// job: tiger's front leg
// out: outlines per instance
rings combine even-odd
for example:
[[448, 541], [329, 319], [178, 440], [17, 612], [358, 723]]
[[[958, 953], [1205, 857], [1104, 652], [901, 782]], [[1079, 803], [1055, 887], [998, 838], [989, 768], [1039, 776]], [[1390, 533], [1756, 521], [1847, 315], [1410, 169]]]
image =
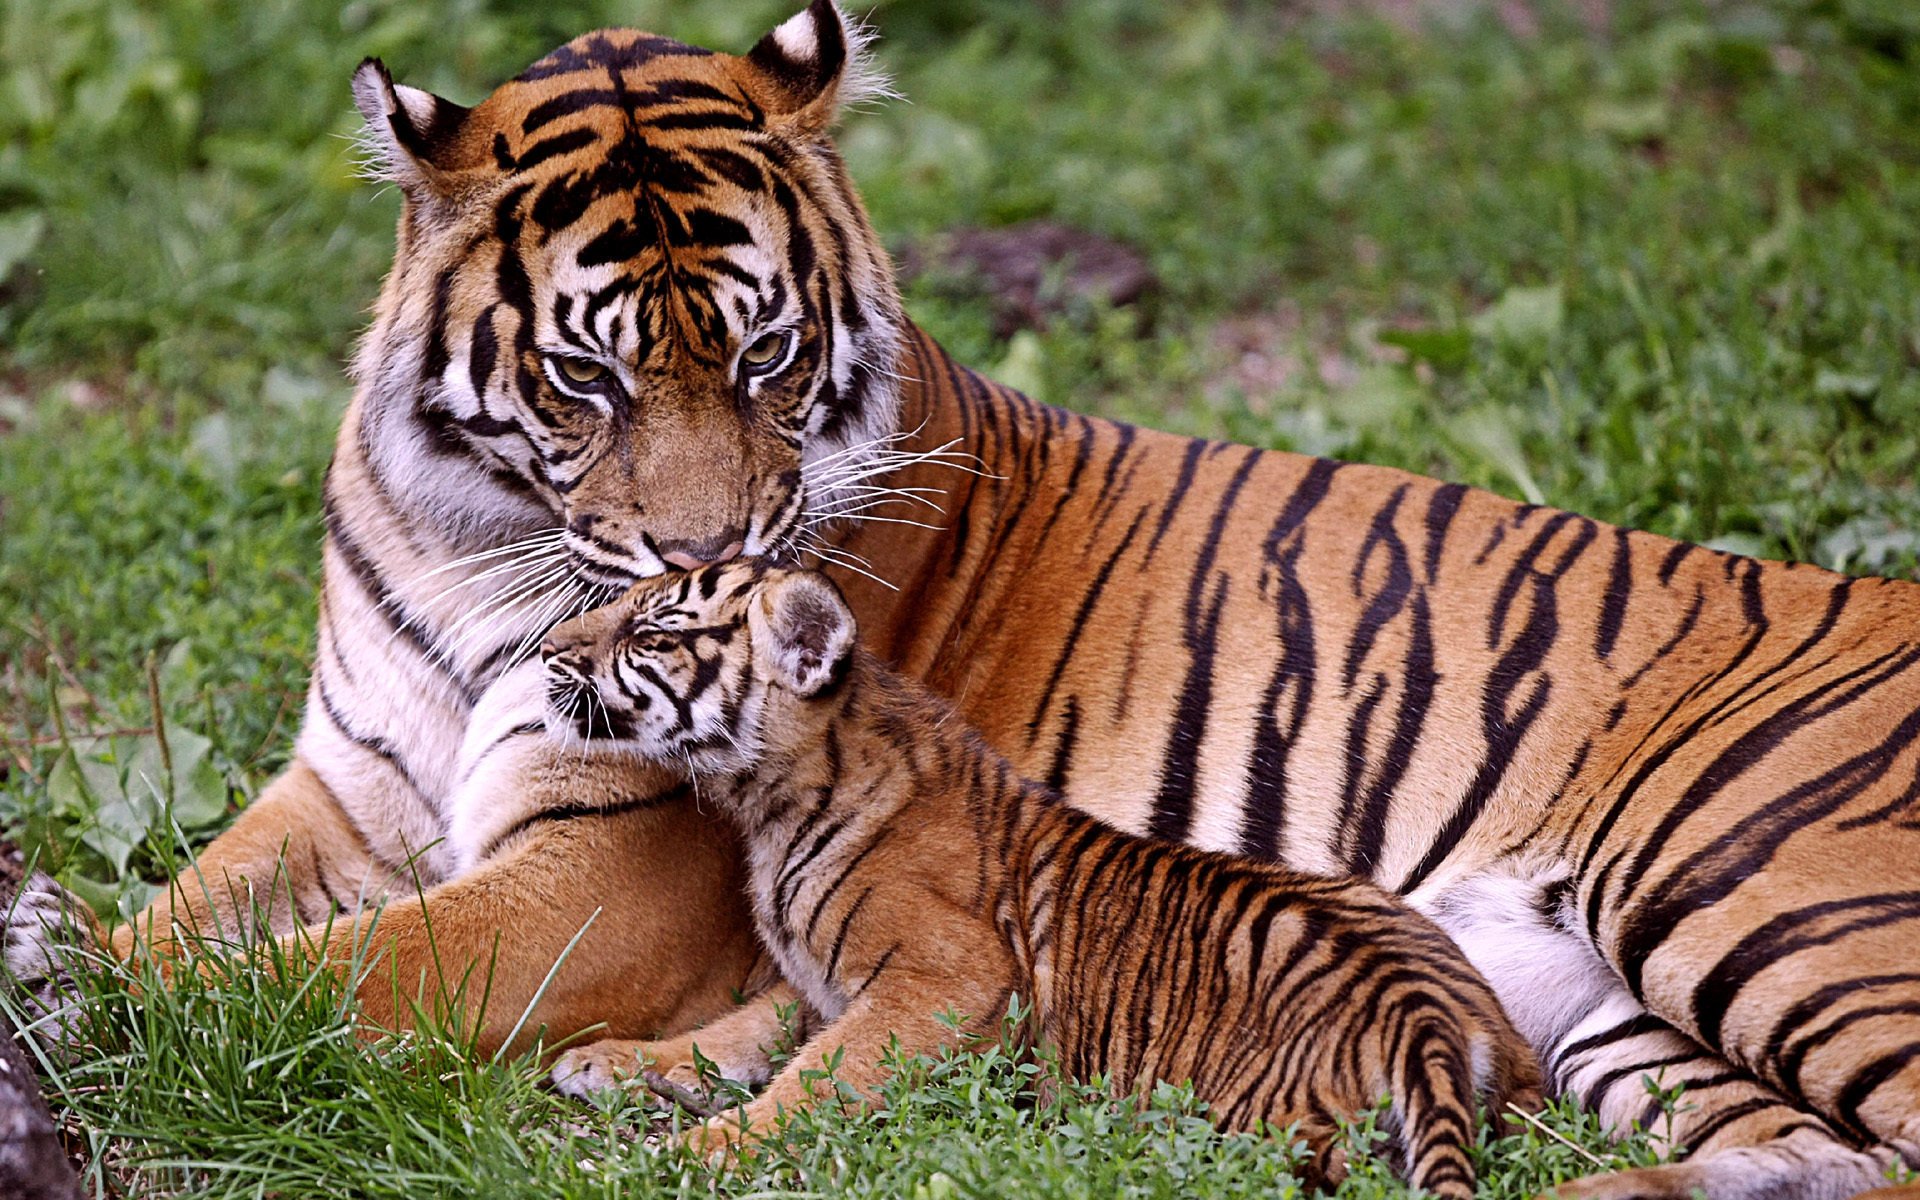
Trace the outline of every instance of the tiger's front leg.
[[644, 809], [549, 820], [466, 874], [411, 896], [397, 896], [366, 920], [304, 930], [285, 941], [291, 953], [313, 944], [334, 965], [362, 964], [356, 988], [363, 1019], [382, 1028], [404, 1028], [413, 1022], [415, 1008], [457, 1008], [480, 1053], [491, 1054], [520, 1026], [516, 1049], [528, 1045], [543, 1028], [548, 1043], [598, 1027], [615, 1038], [651, 1037], [686, 1029], [728, 1011], [758, 958], [733, 839], [717, 819], [700, 813], [691, 799], [671, 798]]
[[92, 954], [107, 953], [128, 962], [142, 946], [161, 957], [163, 968], [184, 946], [197, 943], [211, 949], [244, 945], [379, 900], [396, 871], [378, 863], [317, 775], [298, 760], [280, 776], [133, 921], [108, 928], [47, 875], [31, 877], [5, 912], [5, 955], [10, 974], [42, 1011], [58, 1008], [57, 994], [73, 995], [71, 977]]
[[420, 1010], [445, 1013], [457, 1007], [483, 1053], [499, 1048], [563, 956], [565, 960], [524, 1028], [529, 1038], [543, 1023], [551, 1040], [601, 1026], [618, 1038], [677, 1033], [726, 1011], [756, 962], [757, 950], [743, 902], [737, 854], [728, 830], [681, 798], [638, 810], [545, 821], [501, 854], [452, 881], [420, 890], [409, 871], [377, 861], [313, 772], [296, 762], [145, 911], [107, 937], [49, 881], [10, 909], [5, 959], [19, 981], [56, 991], [95, 944], [126, 961], [144, 945], [166, 960], [198, 941], [212, 950], [278, 936], [282, 961], [298, 966], [316, 960], [360, 972], [355, 984], [361, 1014], [371, 1027], [405, 1028]]
[[[741, 1109], [715, 1117], [689, 1132], [684, 1139], [696, 1150], [727, 1150], [771, 1134], [780, 1116], [843, 1096], [848, 1089], [872, 1102], [891, 1069], [886, 1057], [896, 1045], [901, 1058], [933, 1053], [980, 1035], [978, 1029], [956, 1028], [940, 1017], [943, 1012], [993, 1012], [1006, 994], [986, 983], [920, 975], [906, 968], [889, 968], [887, 985], [860, 994], [842, 1014], [806, 1042], [760, 1095]], [[831, 1067], [831, 1080], [822, 1076]]]

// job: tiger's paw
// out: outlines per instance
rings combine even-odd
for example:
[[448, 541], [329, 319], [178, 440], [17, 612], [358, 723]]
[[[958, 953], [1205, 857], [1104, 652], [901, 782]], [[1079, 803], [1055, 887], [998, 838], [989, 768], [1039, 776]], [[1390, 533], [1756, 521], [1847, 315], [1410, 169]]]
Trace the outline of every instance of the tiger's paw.
[[624, 1089], [638, 1082], [642, 1070], [655, 1061], [647, 1052], [648, 1043], [621, 1039], [607, 1039], [564, 1051], [555, 1061], [550, 1076], [553, 1086], [563, 1094], [583, 1099], [599, 1092]]
[[4, 934], [0, 936], [0, 965], [4, 965], [9, 987], [37, 1032], [58, 1045], [75, 1041], [80, 991], [74, 975], [99, 948], [88, 906], [42, 871], [24, 880], [16, 897], [4, 912]]

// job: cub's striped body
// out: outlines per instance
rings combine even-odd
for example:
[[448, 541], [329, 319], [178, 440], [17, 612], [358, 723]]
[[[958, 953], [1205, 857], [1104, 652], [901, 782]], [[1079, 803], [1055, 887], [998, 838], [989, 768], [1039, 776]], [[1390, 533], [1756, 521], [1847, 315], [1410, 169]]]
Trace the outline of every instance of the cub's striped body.
[[[1719, 554], [1394, 471], [1155, 434], [1043, 407], [971, 374], [904, 321], [883, 254], [825, 132], [836, 106], [863, 91], [858, 42], [823, 0], [738, 58], [631, 31], [588, 34], [467, 110], [363, 68], [356, 86], [376, 160], [406, 195], [396, 260], [365, 343], [331, 475], [319, 649], [296, 763], [146, 918], [154, 932], [237, 919], [250, 887], [282, 931], [382, 892], [415, 854], [426, 896], [389, 902], [378, 928], [405, 988], [492, 969], [483, 1040], [504, 1038], [527, 1003], [556, 1035], [604, 1022], [620, 1037], [675, 1033], [722, 1011], [756, 959], [726, 827], [640, 769], [611, 781], [597, 812], [558, 802], [465, 857], [439, 839], [516, 779], [462, 777], [478, 701], [549, 625], [641, 576], [708, 558], [818, 547], [882, 659], [944, 694], [1014, 766], [1120, 827], [1321, 872], [1353, 870], [1403, 894], [1457, 937], [1541, 1056], [1552, 1088], [1580, 1095], [1614, 1123], [1657, 1117], [1641, 1076], [1689, 1083], [1688, 1108], [1659, 1129], [1691, 1152], [1670, 1169], [1582, 1183], [1594, 1195], [1845, 1196], [1877, 1184], [1897, 1149], [1920, 1156], [1920, 821], [1917, 817], [1920, 587]], [[940, 504], [939, 530], [861, 522], [880, 482]], [[767, 1026], [766, 1002], [729, 1017], [743, 1058]], [[901, 460], [952, 441], [980, 474]], [[363, 989], [370, 1016], [392, 1021], [392, 978]], [[544, 993], [548, 968], [584, 925], [588, 930]]]
[[[1471, 1198], [1475, 1099], [1488, 1093], [1494, 1111], [1538, 1101], [1538, 1065], [1485, 983], [1440, 929], [1371, 883], [1323, 878], [1115, 832], [1024, 780], [943, 702], [854, 649], [854, 617], [823, 577], [740, 562], [639, 584], [623, 599], [557, 627], [547, 641], [549, 722], [594, 750], [688, 764], [703, 795], [741, 826], [759, 934], [826, 1023], [746, 1110], [748, 1132], [764, 1131], [777, 1111], [806, 1102], [805, 1072], [843, 1051], [841, 1082], [869, 1084], [893, 1036], [912, 1054], [955, 1040], [941, 1013], [972, 1014], [960, 1038], [986, 1038], [1017, 996], [1031, 1002], [1030, 1031], [1076, 1078], [1103, 1077], [1122, 1092], [1187, 1080], [1227, 1127], [1292, 1126], [1324, 1168], [1333, 1164], [1338, 1120], [1357, 1118], [1385, 1096], [1408, 1182], [1439, 1197]], [[563, 1087], [595, 1065], [591, 1052], [558, 1063]]]

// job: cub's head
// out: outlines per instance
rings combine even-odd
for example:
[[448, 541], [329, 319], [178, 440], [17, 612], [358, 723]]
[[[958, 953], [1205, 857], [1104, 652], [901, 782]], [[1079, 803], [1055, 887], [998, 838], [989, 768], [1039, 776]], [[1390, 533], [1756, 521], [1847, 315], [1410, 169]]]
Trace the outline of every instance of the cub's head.
[[903, 321], [892, 271], [827, 133], [841, 109], [884, 90], [864, 54], [864, 36], [827, 0], [816, 0], [740, 56], [711, 52], [635, 29], [591, 32], [552, 52], [471, 109], [398, 82], [374, 59], [353, 77], [371, 172], [397, 185], [404, 199], [396, 262], [355, 367], [363, 389], [361, 441], [386, 489], [413, 490], [420, 509], [469, 538], [503, 540], [558, 526], [583, 577], [612, 585], [736, 556], [777, 555], [796, 538], [807, 509], [830, 503], [831, 476], [846, 478], [847, 450], [894, 430]]
[[736, 772], [749, 769], [790, 730], [791, 708], [830, 693], [848, 668], [857, 635], [854, 617], [836, 587], [823, 575], [747, 562], [729, 563], [643, 581], [618, 600], [559, 625], [540, 648], [546, 666], [548, 731], [565, 739], [579, 739], [705, 772]]

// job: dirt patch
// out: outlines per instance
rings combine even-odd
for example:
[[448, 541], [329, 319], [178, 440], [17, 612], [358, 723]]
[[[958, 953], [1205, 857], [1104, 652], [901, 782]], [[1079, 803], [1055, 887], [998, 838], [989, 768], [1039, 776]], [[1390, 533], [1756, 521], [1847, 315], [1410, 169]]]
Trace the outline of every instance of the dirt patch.
[[995, 335], [1003, 337], [1021, 329], [1039, 328], [1077, 307], [1134, 305], [1151, 294], [1158, 284], [1144, 256], [1132, 247], [1065, 224], [1042, 219], [996, 228], [965, 227], [931, 238], [908, 248], [901, 256], [902, 272], [909, 278], [924, 277], [965, 297], [983, 300], [990, 305]]

